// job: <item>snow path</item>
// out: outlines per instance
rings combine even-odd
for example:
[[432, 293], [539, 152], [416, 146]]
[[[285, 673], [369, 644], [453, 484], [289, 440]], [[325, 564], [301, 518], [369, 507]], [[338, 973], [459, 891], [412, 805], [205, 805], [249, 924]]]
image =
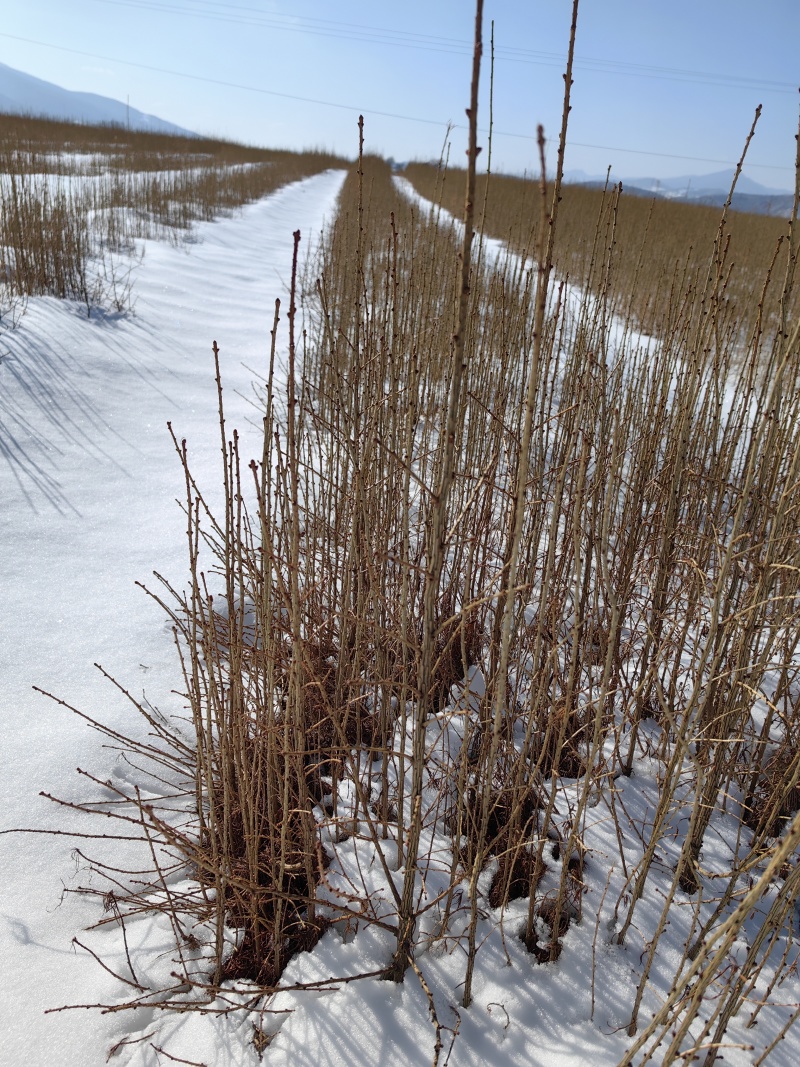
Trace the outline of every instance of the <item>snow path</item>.
[[[293, 230], [300, 228], [306, 250], [333, 213], [345, 172], [331, 171], [281, 189], [232, 218], [196, 227], [198, 242], [179, 248], [150, 241], [135, 279], [135, 315], [86, 317], [79, 307], [52, 299], [32, 300], [17, 330], [0, 332], [0, 591], [0, 728], [2, 829], [22, 826], [67, 829], [78, 824], [71, 814], [38, 797], [39, 789], [64, 797], [82, 796], [77, 765], [107, 777], [115, 759], [78, 717], [31, 690], [34, 684], [125, 731], [141, 729], [126, 702], [92, 665], [97, 661], [141, 698], [142, 690], [162, 708], [180, 680], [172, 641], [161, 610], [133, 584], [138, 580], [154, 587], [153, 568], [183, 586], [186, 570], [185, 521], [174, 500], [183, 496], [183, 476], [165, 424], [171, 419], [177, 435], [188, 438], [192, 467], [201, 485], [215, 488], [219, 481], [219, 439], [211, 343], [220, 345], [228, 422], [242, 431], [244, 454], [251, 455], [260, 431], [247, 426], [253, 369], [265, 368], [276, 295], [284, 299], [291, 266]], [[0, 1062], [34, 1067], [100, 1064], [131, 1023], [119, 1016], [80, 1012], [43, 1015], [44, 1009], [107, 998], [118, 984], [70, 943], [97, 915], [97, 903], [60, 894], [76, 873], [69, 837], [0, 835], [0, 949], [4, 978], [0, 1007]]]
[[[549, 312], [554, 313], [560, 291], [561, 315], [569, 324], [568, 338], [573, 332], [577, 324], [583, 320], [591, 322], [597, 297], [572, 281], [561, 282], [556, 276], [551, 276], [548, 292], [547, 307]], [[496, 269], [521, 277], [526, 271], [535, 269], [534, 260], [510, 250], [504, 240], [485, 235], [481, 242], [476, 235], [472, 255], [480, 253], [481, 261], [490, 271]], [[607, 347], [607, 358], [613, 360], [627, 352], [637, 350], [654, 353], [659, 343], [658, 339], [635, 330], [616, 314], [611, 314], [605, 325], [605, 343]], [[463, 240], [463, 222], [441, 206], [422, 196], [408, 179], [394, 174], [393, 179], [396, 188], [404, 197], [444, 227], [451, 227], [459, 241]]]

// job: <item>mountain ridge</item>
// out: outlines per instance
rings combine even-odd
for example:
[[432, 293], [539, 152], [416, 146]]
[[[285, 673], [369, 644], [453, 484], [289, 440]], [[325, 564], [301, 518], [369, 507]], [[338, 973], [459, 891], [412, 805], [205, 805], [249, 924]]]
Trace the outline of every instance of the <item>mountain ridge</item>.
[[195, 136], [193, 132], [151, 114], [145, 113], [120, 101], [99, 94], [69, 90], [0, 62], [0, 111], [91, 124], [110, 124], [140, 131]]
[[[731, 168], [704, 175], [686, 175], [670, 178], [635, 177], [627, 178], [611, 173], [610, 184], [622, 181], [623, 191], [630, 195], [659, 198], [722, 208], [728, 198], [735, 170]], [[793, 193], [768, 187], [743, 174], [738, 179], [731, 205], [733, 210], [783, 217], [790, 217], [793, 203]], [[604, 187], [607, 178], [590, 175], [583, 171], [570, 171], [565, 173], [565, 182], [593, 187]]]

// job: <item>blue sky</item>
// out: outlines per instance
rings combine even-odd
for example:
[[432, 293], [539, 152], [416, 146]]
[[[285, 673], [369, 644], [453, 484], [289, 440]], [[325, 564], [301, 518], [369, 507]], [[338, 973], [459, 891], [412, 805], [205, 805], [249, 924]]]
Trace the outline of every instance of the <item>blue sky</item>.
[[[357, 111], [365, 113], [367, 147], [400, 160], [439, 156], [448, 121], [464, 124], [474, 7], [471, 0], [335, 0], [70, 0], [21, 0], [6, 5], [0, 31], [0, 61], [68, 88], [111, 96], [194, 130], [272, 146], [323, 146], [351, 156], [355, 150]], [[765, 186], [792, 188], [800, 86], [800, 0], [581, 0], [567, 168], [601, 175], [610, 164], [618, 176], [668, 176], [709, 173], [737, 159], [758, 102], [764, 109], [747, 173]], [[563, 64], [567, 45], [572, 0], [485, 0], [485, 58], [481, 126], [488, 126], [488, 43], [491, 19], [495, 21], [494, 165], [514, 173], [535, 167], [535, 128], [540, 121], [553, 141], [560, 123]], [[455, 129], [452, 159], [461, 159], [465, 133]]]

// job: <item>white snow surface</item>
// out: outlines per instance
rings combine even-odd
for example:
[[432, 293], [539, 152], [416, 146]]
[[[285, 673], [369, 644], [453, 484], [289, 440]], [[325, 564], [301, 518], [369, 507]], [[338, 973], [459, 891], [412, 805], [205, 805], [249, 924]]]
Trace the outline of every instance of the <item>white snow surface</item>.
[[[165, 424], [187, 439], [193, 468], [210, 494], [220, 481], [220, 442], [211, 344], [220, 344], [225, 399], [231, 423], [239, 428], [247, 455], [254, 454], [260, 421], [251, 405], [253, 372], [265, 372], [276, 296], [287, 311], [293, 231], [300, 228], [303, 248], [316, 242], [325, 218], [331, 219], [345, 172], [333, 171], [285, 187], [231, 218], [195, 227], [192, 243], [179, 247], [150, 241], [135, 278], [135, 314], [107, 315], [54, 299], [32, 299], [17, 329], [0, 331], [0, 675], [1, 827], [75, 828], [78, 817], [38, 796], [40, 789], [67, 799], [86, 796], [86, 784], [74, 773], [78, 765], [106, 779], [118, 761], [75, 714], [33, 691], [33, 684], [125, 731], [141, 729], [130, 706], [92, 664], [100, 663], [139, 698], [143, 692], [164, 710], [178, 710], [179, 665], [164, 614], [134, 583], [155, 587], [154, 569], [183, 587], [186, 574], [186, 522], [175, 500], [184, 496], [183, 474]], [[85, 1011], [43, 1015], [45, 1009], [108, 998], [118, 984], [70, 941], [98, 917], [96, 904], [61, 892], [81, 880], [70, 837], [0, 835], [0, 952], [4, 985], [0, 999], [0, 1064], [73, 1067], [104, 1063], [109, 1047], [139, 1020]], [[101, 850], [114, 858], [125, 846]]]
[[[183, 497], [183, 475], [164, 424], [171, 419], [178, 438], [187, 437], [193, 473], [214, 501], [221, 457], [210, 342], [221, 347], [228, 424], [241, 430], [243, 458], [261, 454], [258, 414], [250, 405], [254, 373], [265, 368], [275, 296], [285, 296], [294, 229], [309, 243], [332, 212], [344, 175], [333, 171], [281, 190], [232, 219], [197, 227], [197, 242], [180, 248], [150, 242], [136, 278], [135, 315], [86, 317], [83, 309], [53, 300], [32, 300], [18, 330], [0, 332], [0, 509], [2, 614], [0, 644], [3, 827], [75, 829], [75, 814], [39, 798], [39, 789], [75, 800], [88, 795], [75, 767], [125, 779], [130, 770], [79, 717], [30, 690], [33, 683], [127, 733], [143, 729], [126, 701], [91, 665], [97, 660], [139, 698], [143, 692], [165, 712], [181, 711], [179, 666], [164, 615], [134, 584], [156, 569], [181, 588], [186, 577], [185, 520], [174, 499]], [[219, 1067], [256, 1067], [253, 1022], [274, 1037], [262, 1055], [269, 1067], [426, 1067], [432, 1062], [435, 1035], [425, 990], [410, 968], [402, 985], [358, 976], [385, 968], [393, 953], [391, 876], [399, 888], [403, 871], [384, 873], [371, 841], [357, 835], [337, 843], [321, 894], [351, 889], [364, 907], [331, 927], [314, 950], [292, 959], [282, 981], [318, 985], [314, 991], [281, 992], [254, 1015], [159, 1014], [155, 1009], [106, 1014], [84, 1010], [43, 1014], [64, 1004], [122, 1003], [132, 992], [71, 941], [74, 935], [124, 973], [125, 959], [115, 927], [83, 934], [100, 916], [96, 899], [61, 893], [86, 881], [85, 862], [71, 854], [76, 842], [67, 837], [0, 835], [0, 951], [5, 979], [0, 1005], [0, 1064], [48, 1067], [103, 1064], [112, 1046], [128, 1041], [109, 1062], [134, 1067], [183, 1062]], [[433, 997], [442, 1031], [441, 1067], [575, 1067], [616, 1065], [632, 1042], [625, 1033], [644, 958], [659, 921], [689, 809], [676, 803], [625, 946], [611, 940], [658, 801], [660, 767], [643, 755], [634, 774], [593, 795], [581, 836], [587, 850], [581, 920], [570, 925], [558, 963], [536, 965], [518, 937], [529, 903], [515, 900], [502, 912], [482, 911], [471, 1007], [461, 1008], [468, 901], [459, 897], [444, 931], [436, 898], [447, 885], [450, 853], [435, 810], [442, 792], [436, 775], [463, 736], [463, 712], [483, 683], [478, 670], [428, 727], [429, 761], [418, 902], [430, 904], [416, 927], [415, 961]], [[661, 940], [639, 1016], [643, 1027], [669, 992], [689, 933], [709, 914], [708, 891], [702, 905], [681, 893]], [[726, 1035], [725, 1064], [744, 1067], [775, 1037], [800, 997], [800, 980], [793, 972], [774, 997], [788, 1007], [762, 1011], [756, 1029], [746, 1031], [747, 1010]], [[161, 916], [146, 915], [127, 924], [130, 952], [140, 980], [155, 987], [174, 968], [170, 929]], [[741, 846], [733, 813], [715, 814], [702, 854], [706, 890], [723, 881]], [[556, 827], [563, 831], [579, 788], [565, 778], [556, 797]], [[793, 1067], [799, 1055], [792, 1033], [766, 1061], [772, 1067]], [[558, 885], [563, 857], [549, 847], [543, 894]], [[742, 937], [751, 938], [771, 900], [769, 893], [750, 914]], [[107, 862], [124, 861], [127, 846], [118, 842], [94, 851]], [[731, 951], [731, 968], [748, 948], [743, 938]], [[792, 961], [798, 951], [789, 930], [784, 943]], [[765, 993], [766, 967], [752, 1000]], [[492, 865], [480, 877], [485, 891], [493, 875]], [[390, 869], [394, 843], [383, 847]]]

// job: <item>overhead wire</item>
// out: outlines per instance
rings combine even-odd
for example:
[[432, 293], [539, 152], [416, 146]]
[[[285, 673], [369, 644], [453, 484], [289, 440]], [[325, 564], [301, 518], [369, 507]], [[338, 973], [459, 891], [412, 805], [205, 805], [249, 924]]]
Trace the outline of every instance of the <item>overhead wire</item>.
[[[221, 4], [216, 0], [192, 0], [191, 6], [174, 0], [92, 0], [96, 4], [181, 15], [240, 25], [250, 25], [290, 32], [340, 39], [392, 45], [448, 54], [471, 55], [472, 43], [460, 39], [389, 28], [375, 27], [293, 14], [285, 15], [239, 4]], [[790, 82], [662, 66], [587, 56], [576, 56], [576, 66], [597, 73], [647, 78], [730, 88], [750, 89], [783, 94], [796, 92], [796, 86]], [[498, 44], [495, 49], [495, 59], [541, 66], [562, 66], [566, 58], [562, 54]], [[244, 14], [231, 15], [237, 11]]]
[[[433, 126], [443, 129], [467, 129], [464, 124], [432, 119], [318, 98], [303, 96], [227, 80], [210, 77], [95, 53], [0, 31], [0, 38], [19, 41], [58, 51], [184, 79], [309, 104]], [[734, 161], [708, 157], [701, 157], [656, 151], [586, 143], [568, 140], [568, 146], [628, 154], [716, 164], [727, 166], [733, 165]], [[493, 136], [535, 141], [537, 136], [520, 132], [493, 129]], [[749, 162], [750, 167], [791, 172], [792, 168], [779, 165]], [[489, 132], [482, 128], [481, 133]]]

